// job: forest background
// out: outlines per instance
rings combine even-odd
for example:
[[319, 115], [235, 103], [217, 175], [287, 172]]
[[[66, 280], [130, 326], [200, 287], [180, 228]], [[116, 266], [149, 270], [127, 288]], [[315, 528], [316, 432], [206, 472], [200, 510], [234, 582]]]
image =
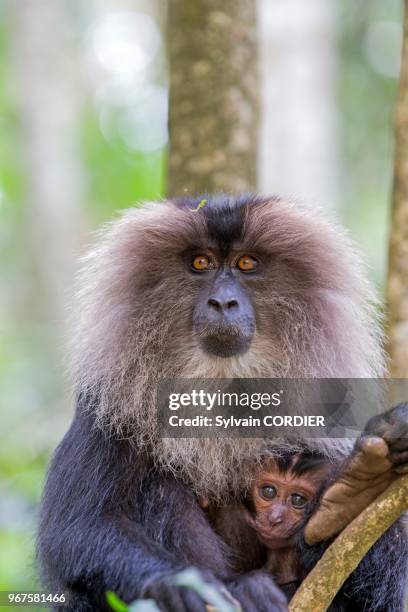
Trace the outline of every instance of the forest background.
[[[122, 209], [166, 194], [168, 182], [168, 56], [166, 50], [167, 3], [159, 0], [21, 0], [17, 2], [0, 0], [0, 408], [2, 428], [0, 461], [0, 590], [29, 590], [37, 586], [34, 558], [34, 540], [37, 510], [49, 455], [67, 428], [72, 415], [71, 391], [64, 373], [64, 346], [66, 313], [77, 259], [90, 241], [91, 232]], [[349, 230], [366, 257], [371, 277], [381, 293], [385, 288], [390, 221], [393, 151], [393, 116], [398, 84], [402, 38], [402, 1], [365, 0], [356, 4], [351, 0], [258, 0], [256, 4], [259, 53], [259, 107], [260, 125], [256, 187], [257, 191], [298, 197], [330, 209]], [[200, 79], [200, 70], [191, 78]]]

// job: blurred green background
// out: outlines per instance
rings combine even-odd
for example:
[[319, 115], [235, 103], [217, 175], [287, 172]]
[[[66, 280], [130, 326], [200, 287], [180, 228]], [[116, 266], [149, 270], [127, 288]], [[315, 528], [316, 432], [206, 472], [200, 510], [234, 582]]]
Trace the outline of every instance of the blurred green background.
[[[64, 374], [65, 309], [71, 290], [74, 262], [89, 240], [90, 232], [123, 208], [164, 195], [167, 141], [167, 83], [164, 27], [166, 2], [127, 1], [0, 0], [0, 396], [2, 432], [0, 446], [0, 590], [29, 590], [37, 585], [34, 557], [34, 539], [37, 511], [49, 455], [65, 431], [72, 413], [71, 390]], [[310, 9], [330, 11], [319, 32], [324, 39], [327, 26], [333, 60], [331, 111], [335, 138], [327, 137], [334, 179], [319, 190], [332, 193], [336, 211], [366, 255], [372, 278], [382, 291], [385, 277], [393, 149], [392, 124], [400, 61], [402, 2], [375, 0], [310, 1]], [[274, 15], [264, 0], [258, 8], [264, 21], [262, 37], [274, 36]], [[281, 16], [280, 28], [291, 26], [302, 0], [290, 1], [291, 13]], [[293, 184], [296, 194], [302, 194], [302, 184]], [[288, 37], [284, 53], [291, 52]], [[273, 74], [273, 61], [268, 69]]]

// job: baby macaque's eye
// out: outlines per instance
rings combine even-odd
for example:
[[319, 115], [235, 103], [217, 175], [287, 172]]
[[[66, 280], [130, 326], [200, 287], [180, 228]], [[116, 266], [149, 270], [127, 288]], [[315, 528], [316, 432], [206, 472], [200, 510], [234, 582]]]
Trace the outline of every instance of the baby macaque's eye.
[[275, 487], [271, 485], [266, 485], [262, 487], [261, 486], [260, 491], [261, 497], [266, 500], [271, 500], [275, 498], [277, 494], [277, 491]]
[[298, 508], [302, 508], [306, 505], [308, 500], [302, 495], [300, 494], [292, 494], [291, 497], [291, 502], [293, 507]]

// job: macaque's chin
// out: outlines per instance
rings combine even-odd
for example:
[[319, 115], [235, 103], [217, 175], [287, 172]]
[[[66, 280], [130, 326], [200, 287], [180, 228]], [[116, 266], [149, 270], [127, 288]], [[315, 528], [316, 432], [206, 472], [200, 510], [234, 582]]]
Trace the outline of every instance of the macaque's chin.
[[261, 542], [265, 545], [268, 550], [286, 549], [287, 548], [293, 547], [295, 543], [295, 539], [294, 535], [284, 536], [286, 535], [274, 535], [268, 534], [270, 535], [264, 537], [259, 534], [259, 538]]
[[200, 338], [200, 343], [203, 350], [208, 354], [220, 357], [226, 358], [243, 354], [247, 352], [251, 344], [252, 336], [248, 337], [238, 334], [223, 334], [217, 333], [213, 334], [209, 333], [209, 334]]
[[297, 532], [297, 525], [293, 525], [289, 528], [288, 526], [284, 527], [281, 525], [266, 525], [259, 521], [257, 521], [256, 530], [260, 541], [270, 550], [286, 548], [294, 546], [295, 542], [295, 536]]

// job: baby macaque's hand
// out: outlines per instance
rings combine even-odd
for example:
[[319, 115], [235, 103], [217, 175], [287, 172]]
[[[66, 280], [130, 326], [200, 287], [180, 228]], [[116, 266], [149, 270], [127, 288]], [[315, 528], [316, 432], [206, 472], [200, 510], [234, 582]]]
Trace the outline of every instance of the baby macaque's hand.
[[327, 489], [322, 498], [319, 508], [309, 521], [305, 529], [305, 539], [308, 544], [313, 544], [330, 538], [338, 533], [358, 515], [396, 479], [400, 473], [408, 472], [408, 404], [400, 404], [383, 414], [372, 418], [368, 423], [351, 456], [332, 485]]

